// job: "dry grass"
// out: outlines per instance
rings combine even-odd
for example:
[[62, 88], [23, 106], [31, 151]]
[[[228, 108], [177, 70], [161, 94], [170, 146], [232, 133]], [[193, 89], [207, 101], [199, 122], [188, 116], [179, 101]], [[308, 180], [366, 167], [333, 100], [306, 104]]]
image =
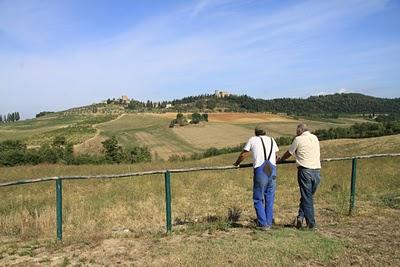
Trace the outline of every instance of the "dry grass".
[[[400, 265], [399, 244], [400, 237], [399, 212], [388, 199], [395, 201], [400, 197], [399, 158], [382, 158], [380, 159], [360, 160], [358, 164], [357, 212], [354, 217], [347, 217], [351, 166], [350, 161], [325, 163], [322, 169], [322, 182], [316, 196], [317, 219], [320, 225], [320, 232], [297, 231], [285, 226], [291, 223], [297, 211], [299, 194], [295, 177], [296, 169], [294, 165], [280, 166], [278, 170], [278, 186], [276, 196], [275, 216], [278, 226], [269, 233], [260, 233], [252, 228], [252, 220], [255, 216], [251, 201], [252, 191], [251, 169], [244, 169], [219, 172], [210, 171], [172, 175], [172, 210], [174, 226], [173, 237], [164, 237], [165, 210], [164, 195], [164, 178], [160, 175], [111, 180], [63, 181], [64, 217], [64, 244], [56, 244], [49, 241], [55, 238], [55, 204], [54, 183], [34, 184], [0, 189], [1, 198], [0, 209], [0, 261], [5, 264], [32, 265], [36, 264], [55, 265], [67, 262], [76, 265], [114, 265], [119, 263], [125, 265], [231, 265], [240, 266], [253, 265], [264, 266], [272, 263], [278, 265]], [[0, 169], [0, 181], [58, 175], [119, 173], [155, 169], [164, 169], [194, 166], [225, 165], [233, 163], [237, 153], [192, 162], [172, 163], [159, 162], [134, 165], [72, 166], [54, 165], [26, 166]], [[399, 152], [399, 136], [358, 140], [322, 142], [323, 151], [329, 151], [329, 156], [341, 156], [345, 146], [353, 146], [351, 153]], [[235, 228], [227, 221], [228, 211], [233, 208], [241, 210], [241, 216]], [[357, 151], [357, 143], [368, 142], [375, 145], [362, 147], [363, 151]]]
[[195, 125], [191, 125], [183, 127], [174, 128], [173, 130], [178, 136], [198, 149], [202, 149], [211, 147], [215, 147], [219, 148], [229, 146], [237, 145], [241, 143], [246, 142], [252, 135], [254, 131], [242, 127], [230, 124], [224, 123], [207, 123], [205, 124]]
[[171, 155], [178, 155], [182, 156], [188, 154], [181, 150], [179, 146], [175, 146], [170, 142], [164, 139], [160, 139], [153, 135], [149, 133], [143, 132], [137, 132], [136, 134], [135, 132], [135, 137], [138, 142], [147, 145], [150, 149], [152, 154], [152, 158], [156, 160], [160, 159], [164, 160], [168, 160]]
[[208, 117], [210, 122], [227, 122], [237, 124], [259, 123], [272, 122], [289, 122], [294, 120], [286, 116], [268, 113], [209, 113]]

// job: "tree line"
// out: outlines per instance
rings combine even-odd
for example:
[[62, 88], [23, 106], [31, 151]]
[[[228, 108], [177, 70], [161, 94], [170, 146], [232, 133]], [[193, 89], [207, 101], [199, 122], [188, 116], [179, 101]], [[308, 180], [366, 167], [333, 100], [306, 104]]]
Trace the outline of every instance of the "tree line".
[[334, 139], [349, 138], [363, 138], [384, 136], [387, 135], [400, 134], [400, 120], [398, 116], [392, 115], [387, 116], [381, 115], [376, 118], [374, 124], [373, 122], [357, 123], [348, 128], [340, 127], [333, 128], [327, 129], [317, 129], [314, 133], [318, 138], [320, 140]]
[[[180, 113], [195, 112], [261, 112], [284, 113], [295, 116], [314, 116], [330, 118], [336, 118], [341, 114], [364, 114], [373, 117], [377, 114], [388, 113], [400, 114], [400, 98], [381, 98], [369, 96], [357, 93], [338, 93], [330, 95], [311, 96], [307, 98], [284, 98], [268, 99], [254, 98], [247, 95], [231, 95], [219, 98], [212, 94], [204, 94], [196, 96], [190, 96], [170, 101], [161, 101], [155, 102], [148, 100], [144, 102], [132, 99], [124, 108], [138, 112], [159, 112], [172, 111]], [[120, 100], [108, 99], [106, 103], [123, 104]]]
[[186, 97], [179, 100], [173, 100], [172, 102], [175, 108], [184, 111], [192, 109], [209, 110], [219, 110], [235, 112], [269, 112], [284, 113], [296, 115], [327, 114], [331, 114], [333, 118], [339, 114], [350, 113], [366, 114], [387, 113], [394, 113], [398, 114], [400, 111], [400, 98], [389, 99], [387, 98], [379, 98], [356, 93], [339, 94], [312, 96], [305, 99], [299, 98], [280, 98], [269, 100], [255, 98], [245, 95], [238, 96], [236, 95], [231, 95], [221, 98], [217, 98], [212, 95], [203, 95], [192, 97]]
[[7, 140], [0, 143], [0, 166], [33, 165], [44, 163], [56, 164], [57, 163], [70, 165], [93, 164], [111, 164], [130, 163], [147, 162], [151, 161], [151, 156], [150, 149], [145, 146], [139, 146], [128, 149], [124, 149], [119, 145], [115, 136], [103, 141], [103, 154], [99, 155], [84, 154], [74, 155], [73, 150], [73, 144], [66, 141], [65, 136], [56, 136], [52, 143], [43, 145], [38, 148], [34, 148], [28, 149], [26, 144], [19, 140]]
[[13, 113], [9, 113], [6, 115], [1, 115], [0, 113], [0, 123], [4, 123], [15, 122], [20, 120], [20, 116], [19, 112], [11, 112]]

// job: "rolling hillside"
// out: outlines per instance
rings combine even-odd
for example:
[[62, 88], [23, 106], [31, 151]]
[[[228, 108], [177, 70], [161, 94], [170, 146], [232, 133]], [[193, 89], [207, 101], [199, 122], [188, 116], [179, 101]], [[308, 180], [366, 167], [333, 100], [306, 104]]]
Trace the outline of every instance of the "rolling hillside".
[[[108, 138], [116, 136], [120, 145], [127, 149], [137, 146], [149, 146], [153, 159], [168, 160], [171, 155], [189, 155], [197, 152], [201, 152], [211, 147], [221, 148], [229, 146], [235, 146], [245, 142], [253, 133], [254, 127], [258, 124], [262, 124], [268, 129], [268, 133], [274, 137], [285, 136], [293, 136], [297, 125], [301, 121], [282, 115], [263, 113], [209, 113], [209, 122], [196, 125], [190, 125], [183, 127], [169, 128], [169, 123], [176, 113], [123, 113], [110, 115], [102, 114], [87, 114], [56, 113], [39, 118], [12, 123], [0, 125], [0, 141], [9, 140], [21, 140], [30, 147], [49, 144], [58, 136], [65, 136], [67, 141], [73, 143], [75, 154], [98, 154], [102, 152], [102, 142]], [[326, 121], [300, 120], [310, 125], [311, 129], [323, 129], [340, 126], [345, 127], [365, 120], [354, 118], [339, 118]]]

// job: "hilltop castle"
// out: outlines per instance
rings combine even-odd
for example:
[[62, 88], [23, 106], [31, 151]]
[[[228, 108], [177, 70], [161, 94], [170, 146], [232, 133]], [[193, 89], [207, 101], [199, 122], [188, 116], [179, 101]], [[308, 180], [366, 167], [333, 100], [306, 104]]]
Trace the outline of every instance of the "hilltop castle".
[[231, 94], [232, 93], [216, 90], [215, 91], [215, 97], [219, 98], [223, 98], [227, 96], [230, 96]]

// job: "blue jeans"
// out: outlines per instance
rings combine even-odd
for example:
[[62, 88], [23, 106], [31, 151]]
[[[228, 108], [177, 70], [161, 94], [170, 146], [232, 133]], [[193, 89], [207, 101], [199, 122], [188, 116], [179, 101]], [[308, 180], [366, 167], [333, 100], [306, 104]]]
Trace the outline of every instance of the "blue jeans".
[[316, 191], [318, 186], [320, 182], [320, 169], [309, 169], [298, 167], [298, 182], [301, 196], [298, 215], [298, 218], [302, 220], [305, 218], [307, 223], [308, 227], [315, 227], [314, 207], [313, 196]]
[[273, 219], [273, 210], [274, 200], [276, 185], [276, 175], [269, 177], [263, 172], [263, 168], [266, 163], [259, 167], [254, 169], [253, 188], [253, 200], [259, 225], [264, 226], [271, 226]]

